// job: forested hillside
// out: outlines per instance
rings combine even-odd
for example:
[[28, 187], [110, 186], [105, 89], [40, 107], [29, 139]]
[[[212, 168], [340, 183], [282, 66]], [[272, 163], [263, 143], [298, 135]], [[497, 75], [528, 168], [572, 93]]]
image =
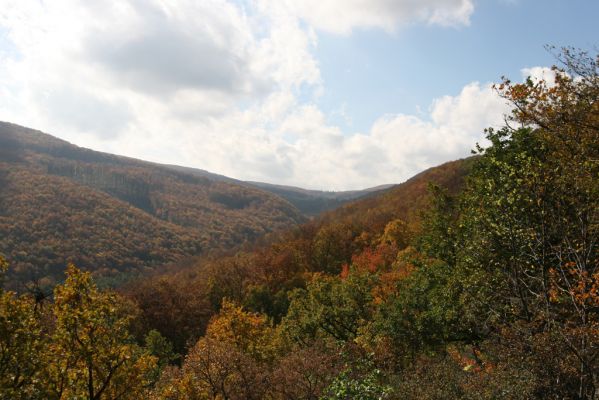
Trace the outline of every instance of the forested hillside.
[[40, 132], [0, 122], [0, 253], [4, 253], [13, 267], [11, 275], [24, 282], [38, 281], [42, 285], [50, 284], [61, 276], [67, 262], [73, 262], [82, 268], [96, 271], [96, 275], [118, 279], [188, 256], [197, 255], [208, 249], [230, 248], [271, 232], [292, 226], [304, 219], [297, 209], [277, 196], [260, 190], [183, 173], [155, 164], [83, 149]]
[[306, 216], [313, 217], [318, 215], [324, 212], [336, 209], [345, 204], [357, 199], [374, 196], [395, 186], [390, 184], [360, 190], [348, 191], [328, 191], [310, 190], [294, 187], [257, 182], [246, 182], [249, 184], [273, 193], [287, 200], [294, 205]]
[[478, 156], [433, 168], [381, 195], [354, 203], [279, 235], [277, 240], [231, 256], [208, 259], [175, 273], [132, 283], [117, 293], [99, 290], [89, 275], [70, 265], [66, 282], [56, 287], [53, 301], [0, 291], [0, 393], [3, 398], [258, 399], [398, 399], [597, 399], [599, 392], [599, 139], [599, 56], [565, 48], [559, 55], [555, 82], [529, 80], [517, 85], [505, 79], [495, 90], [514, 107], [502, 129], [485, 131], [491, 146], [477, 149]]
[[387, 190], [394, 186], [393, 184], [382, 185], [370, 188], [360, 190], [340, 191], [333, 191], [311, 190], [297, 187], [250, 181], [243, 181], [216, 174], [203, 170], [192, 168], [178, 166], [168, 165], [168, 167], [176, 171], [182, 172], [196, 176], [208, 178], [217, 181], [227, 182], [260, 189], [274, 194], [286, 200], [292, 204], [303, 214], [308, 217], [314, 217], [324, 212], [333, 210], [351, 201], [375, 195]]
[[[263, 312], [278, 322], [288, 309], [290, 290], [299, 287], [305, 287], [315, 272], [338, 275], [353, 262], [386, 262], [395, 256], [398, 246], [404, 247], [413, 240], [419, 228], [421, 216], [430, 199], [429, 185], [448, 187], [454, 194], [460, 190], [473, 159], [468, 159], [447, 163], [424, 172], [382, 195], [355, 202], [281, 234], [272, 244], [259, 246], [253, 251], [240, 252], [232, 256], [203, 261], [178, 273], [155, 277], [137, 282], [125, 288], [125, 293], [137, 303], [141, 311], [141, 318], [146, 330], [156, 329], [172, 341], [178, 351], [184, 351], [187, 341], [203, 332], [209, 320], [220, 308], [223, 297], [234, 301], [252, 311]], [[392, 241], [388, 244], [378, 245], [385, 234]]]

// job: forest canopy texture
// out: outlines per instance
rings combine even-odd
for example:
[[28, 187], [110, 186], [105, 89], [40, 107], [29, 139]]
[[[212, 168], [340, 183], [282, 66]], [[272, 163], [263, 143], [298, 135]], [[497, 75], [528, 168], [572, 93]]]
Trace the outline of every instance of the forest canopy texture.
[[486, 132], [491, 146], [475, 150], [479, 156], [444, 167], [445, 176], [430, 187], [427, 205], [414, 201], [406, 187], [418, 190], [421, 180], [403, 188], [408, 207], [390, 192], [343, 208], [285, 234], [269, 246], [204, 263], [174, 275], [153, 278], [130, 285], [118, 293], [99, 291], [89, 275], [70, 265], [65, 283], [56, 287], [52, 302], [6, 291], [0, 292], [0, 398], [185, 399], [598, 399], [599, 395], [599, 195], [599, 57], [567, 47], [556, 53], [555, 80], [502, 81], [495, 90], [514, 106], [503, 128]]
[[0, 251], [11, 263], [9, 282], [13, 288], [21, 290], [32, 283], [44, 290], [62, 280], [66, 264], [72, 262], [82, 269], [91, 271], [104, 286], [115, 286], [130, 278], [150, 273], [166, 264], [219, 249], [229, 249], [254, 240], [268, 233], [288, 228], [306, 220], [294, 206], [274, 194], [236, 182], [217, 180], [202, 174], [200, 170], [182, 169], [84, 149], [38, 131], [0, 122]]

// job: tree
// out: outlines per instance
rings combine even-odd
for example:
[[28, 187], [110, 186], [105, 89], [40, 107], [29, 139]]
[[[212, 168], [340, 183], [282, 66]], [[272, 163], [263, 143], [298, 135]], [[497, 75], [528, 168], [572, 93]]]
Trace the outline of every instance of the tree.
[[180, 358], [180, 355], [174, 352], [172, 343], [168, 339], [163, 336], [156, 330], [152, 330], [147, 333], [144, 339], [145, 351], [156, 358], [157, 362], [157, 367], [155, 370], [155, 375], [153, 380], [158, 380], [163, 369]]
[[175, 378], [175, 386], [183, 387], [180, 391], [182, 398], [243, 399], [261, 399], [268, 388], [269, 366], [274, 356], [272, 343], [274, 338], [274, 331], [268, 319], [263, 315], [247, 312], [225, 298], [220, 313], [212, 319], [205, 336], [198, 341], [189, 352], [182, 367], [182, 375]]
[[219, 341], [209, 337], [199, 339], [197, 344], [191, 350], [183, 367], [183, 372], [189, 376], [189, 380], [193, 383], [193, 391], [199, 395], [215, 399], [241, 399], [256, 400], [261, 399], [268, 388], [268, 370], [259, 362], [246, 353], [226, 342]]
[[338, 374], [343, 365], [339, 352], [338, 346], [322, 340], [318, 340], [305, 347], [295, 346], [280, 358], [277, 363], [272, 375], [273, 392], [282, 399], [297, 400], [317, 400]]
[[[409, 277], [398, 282], [396, 294], [381, 307], [382, 333], [392, 338], [400, 354], [429, 352], [431, 348], [443, 360], [450, 342], [471, 346], [476, 368], [485, 371], [474, 379], [471, 375], [455, 374], [458, 384], [480, 388], [479, 396], [494, 398], [517, 387], [537, 398], [568, 398], [595, 399], [599, 390], [599, 334], [599, 253], [599, 200], [599, 59], [566, 48], [557, 56], [563, 67], [553, 67], [554, 82], [530, 79], [520, 85], [505, 81], [496, 88], [515, 107], [504, 128], [487, 130], [490, 147], [479, 148], [465, 192], [456, 199], [437, 189], [423, 226], [424, 231], [419, 243], [421, 251], [438, 260], [419, 265]], [[452, 373], [451, 368], [432, 369]]]
[[392, 388], [383, 383], [383, 374], [367, 356], [345, 365], [331, 383], [325, 390], [321, 400], [382, 400], [388, 398]]
[[504, 279], [488, 280], [495, 283], [495, 296], [486, 306], [498, 316], [498, 321], [528, 333], [512, 336], [527, 344], [527, 357], [535, 357], [532, 344], [539, 340], [555, 340], [554, 347], [568, 350], [558, 359], [549, 357], [544, 361], [545, 367], [559, 362], [560, 373], [544, 390], [552, 394], [559, 387], [559, 396], [595, 399], [599, 386], [599, 371], [596, 360], [599, 355], [597, 283], [599, 279], [599, 257], [597, 246], [599, 239], [599, 180], [599, 75], [598, 60], [585, 53], [564, 48], [557, 58], [564, 64], [553, 68], [554, 82], [529, 78], [524, 84], [513, 84], [508, 80], [497, 86], [498, 92], [513, 104], [514, 110], [505, 129], [487, 131], [491, 146], [485, 149], [479, 148], [482, 157], [473, 171], [462, 209], [461, 225], [465, 234], [457, 263], [473, 271], [485, 271], [492, 276], [500, 275]]
[[140, 310], [139, 318], [140, 332], [135, 332], [138, 337], [143, 338], [146, 332], [156, 330], [169, 341], [173, 344], [173, 351], [182, 354], [190, 343], [195, 342], [204, 331], [213, 312], [203, 286], [198, 287], [197, 283], [184, 278], [178, 280], [172, 277], [160, 277], [158, 278], [148, 278], [125, 291], [126, 295], [133, 300]]
[[[46, 344], [43, 339], [42, 328], [39, 321], [34, 299], [27, 297], [18, 297], [15, 293], [5, 292], [0, 285], [0, 399], [16, 399], [43, 398], [46, 394], [40, 381], [46, 361]], [[4, 258], [0, 255], [0, 282], [8, 266]]]
[[291, 302], [288, 313], [283, 320], [280, 328], [284, 336], [295, 342], [305, 344], [316, 338], [331, 338], [342, 341], [347, 341], [356, 338], [362, 325], [366, 324], [373, 312], [372, 297], [372, 290], [377, 277], [367, 273], [365, 274], [350, 274], [347, 279], [342, 280], [338, 277], [316, 275], [306, 289], [296, 289], [290, 294]]
[[148, 355], [134, 342], [128, 330], [131, 318], [113, 293], [99, 291], [91, 280], [90, 274], [79, 270], [71, 264], [67, 269], [67, 278], [64, 284], [56, 287], [54, 294], [55, 302], [53, 308], [55, 319], [55, 327], [48, 345], [50, 356], [47, 380], [55, 398], [87, 398], [91, 400], [119, 398], [120, 399], [135, 399], [143, 397], [143, 393], [149, 384], [149, 377], [156, 364], [155, 357]]
[[335, 274], [339, 273], [343, 264], [349, 264], [351, 261], [351, 257], [355, 249], [354, 239], [358, 236], [358, 228], [353, 224], [336, 222], [321, 227], [312, 242], [313, 250], [313, 256], [312, 263], [314, 271]]
[[[396, 265], [412, 270], [408, 275], [403, 275], [392, 281], [394, 290], [386, 290], [387, 296], [380, 305], [373, 319], [373, 332], [378, 336], [378, 340], [384, 338], [389, 340], [388, 350], [396, 358], [395, 362], [400, 367], [408, 367], [419, 353], [427, 353], [444, 352], [448, 343], [476, 343], [484, 338], [485, 309], [477, 307], [479, 299], [490, 287], [487, 274], [481, 275], [450, 266], [444, 261], [427, 257], [413, 249], [399, 254], [404, 260]], [[479, 292], [474, 295], [471, 288], [476, 288]]]
[[458, 208], [457, 199], [449, 194], [448, 191], [436, 185], [429, 184], [430, 199], [431, 199], [428, 209], [423, 214], [423, 231], [420, 236], [418, 241], [419, 248], [426, 254], [430, 256], [444, 261], [451, 266], [456, 265], [456, 260], [458, 248], [458, 234], [459, 230], [456, 223], [458, 216]]
[[404, 220], [400, 219], [395, 219], [388, 222], [380, 239], [380, 243], [385, 243], [391, 245], [393, 245], [399, 249], [402, 249], [408, 246], [412, 238], [413, 233], [411, 232], [410, 227]]

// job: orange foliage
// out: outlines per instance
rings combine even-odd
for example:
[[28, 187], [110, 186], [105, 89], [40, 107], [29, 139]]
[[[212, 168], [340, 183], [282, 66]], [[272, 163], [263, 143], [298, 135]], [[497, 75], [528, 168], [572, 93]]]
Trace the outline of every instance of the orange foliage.
[[355, 254], [352, 258], [352, 264], [357, 271], [361, 271], [373, 273], [380, 271], [388, 270], [395, 259], [397, 254], [397, 247], [391, 244], [383, 243], [374, 248], [370, 247], [364, 249], [360, 254]]

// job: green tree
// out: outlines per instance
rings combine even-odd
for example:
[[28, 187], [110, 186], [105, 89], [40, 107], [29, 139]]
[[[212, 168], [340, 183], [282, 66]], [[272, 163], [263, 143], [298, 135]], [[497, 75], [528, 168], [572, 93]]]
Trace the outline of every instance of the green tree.
[[369, 358], [362, 358], [344, 367], [325, 390], [325, 394], [319, 400], [381, 400], [389, 398], [391, 391], [391, 387], [383, 383], [383, 373], [374, 364]]
[[330, 338], [342, 341], [352, 340], [358, 336], [360, 327], [366, 324], [373, 312], [372, 291], [377, 277], [364, 272], [363, 274], [350, 274], [347, 279], [342, 280], [338, 277], [316, 275], [306, 289], [296, 289], [290, 295], [291, 302], [288, 313], [282, 322], [280, 329], [284, 336], [295, 342], [306, 344], [317, 338]]
[[315, 236], [312, 243], [313, 250], [312, 253], [312, 267], [314, 271], [335, 274], [340, 273], [342, 264], [350, 264], [352, 255], [356, 248], [354, 241], [359, 233], [357, 227], [349, 223], [336, 223], [338, 222], [322, 226]]
[[[598, 252], [599, 190], [599, 58], [566, 48], [557, 56], [563, 67], [553, 67], [554, 82], [529, 79], [520, 85], [505, 81], [496, 88], [515, 108], [504, 129], [486, 131], [490, 147], [480, 148], [464, 194], [456, 199], [437, 189], [424, 224], [424, 234], [420, 241], [422, 251], [443, 262], [422, 264], [410, 277], [399, 284], [396, 296], [381, 309], [386, 313], [379, 319], [387, 326], [385, 331], [408, 349], [436, 347], [441, 353], [448, 342], [455, 341], [487, 346], [495, 356], [496, 371], [507, 371], [504, 377], [525, 372], [535, 384], [527, 386], [539, 398], [595, 398], [599, 387], [599, 371], [596, 361], [599, 356], [599, 256]], [[498, 345], [489, 346], [493, 343], [510, 343], [510, 347], [521, 349], [518, 358]], [[508, 365], [517, 360], [519, 367], [514, 369]]]
[[145, 351], [150, 355], [156, 358], [157, 362], [157, 366], [154, 372], [153, 380], [157, 382], [162, 372], [166, 367], [180, 358], [180, 355], [174, 352], [172, 343], [168, 339], [163, 336], [156, 330], [152, 330], [147, 333], [144, 339]]
[[448, 343], [477, 343], [484, 338], [488, 332], [486, 309], [480, 306], [481, 299], [487, 299], [493, 291], [493, 282], [484, 271], [473, 271], [451, 266], [442, 260], [432, 259], [415, 252], [403, 254], [405, 261], [415, 268], [409, 275], [395, 282], [395, 288], [378, 308], [373, 320], [373, 331], [376, 336], [389, 340], [391, 345], [388, 351], [394, 355], [399, 366], [409, 366], [419, 353], [444, 352]]
[[423, 230], [418, 241], [419, 248], [427, 255], [444, 261], [451, 266], [455, 266], [459, 244], [458, 241], [459, 231], [457, 220], [459, 213], [458, 205], [459, 201], [456, 197], [452, 196], [444, 189], [436, 185], [429, 184], [430, 202], [428, 209], [423, 214]]
[[599, 239], [599, 162], [599, 71], [597, 58], [566, 48], [557, 57], [564, 63], [562, 68], [554, 67], [555, 82], [529, 79], [524, 84], [513, 84], [507, 80], [497, 87], [499, 92], [515, 106], [506, 128], [486, 132], [492, 146], [478, 149], [482, 156], [474, 169], [463, 203], [460, 222], [464, 235], [457, 264], [470, 271], [483, 271], [491, 276], [499, 275], [502, 279], [490, 280], [488, 286], [494, 285], [494, 296], [486, 302], [486, 308], [497, 316], [497, 320], [510, 327], [518, 326], [519, 334], [510, 336], [529, 351], [523, 355], [532, 361], [539, 354], [532, 351], [538, 341], [563, 350], [559, 359], [548, 356], [542, 363], [533, 363], [547, 369], [553, 364], [558, 372], [540, 391], [540, 396], [595, 398], [599, 385], [599, 371], [596, 360], [599, 355], [598, 318], [599, 256], [597, 246]]

